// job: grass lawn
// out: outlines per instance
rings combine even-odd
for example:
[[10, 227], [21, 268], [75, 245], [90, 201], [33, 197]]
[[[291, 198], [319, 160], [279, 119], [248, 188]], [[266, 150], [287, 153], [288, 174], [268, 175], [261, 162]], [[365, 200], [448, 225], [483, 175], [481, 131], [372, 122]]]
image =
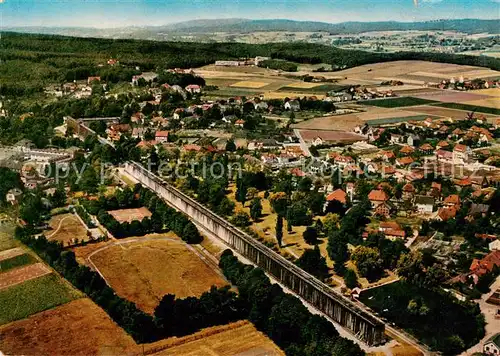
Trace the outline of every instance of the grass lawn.
[[80, 293], [72, 289], [68, 284], [64, 282], [56, 274], [50, 274], [39, 278], [36, 278], [0, 291], [0, 325], [13, 321], [25, 318], [31, 315], [54, 307], [68, 302], [79, 297]]
[[4, 272], [14, 268], [26, 265], [31, 264], [37, 261], [31, 254], [23, 254], [4, 260], [0, 261], [0, 272]]
[[436, 106], [467, 111], [474, 111], [487, 114], [500, 115], [500, 109], [488, 107], [472, 105], [470, 104], [452, 103], [440, 102], [433, 105]]
[[[361, 293], [360, 300], [385, 318], [401, 327], [435, 350], [439, 350], [446, 354], [457, 354], [475, 344], [484, 336], [484, 322], [481, 317], [479, 309], [476, 305], [462, 304], [453, 297], [445, 295], [400, 281], [382, 287], [371, 289]], [[411, 300], [417, 301], [418, 309], [412, 313], [408, 306]], [[427, 310], [421, 307], [426, 306]]]
[[360, 104], [380, 107], [389, 108], [393, 108], [413, 106], [429, 104], [430, 103], [434, 103], [437, 101], [430, 100], [411, 97], [396, 97], [398, 98], [383, 99], [369, 100], [365, 101], [361, 101]]

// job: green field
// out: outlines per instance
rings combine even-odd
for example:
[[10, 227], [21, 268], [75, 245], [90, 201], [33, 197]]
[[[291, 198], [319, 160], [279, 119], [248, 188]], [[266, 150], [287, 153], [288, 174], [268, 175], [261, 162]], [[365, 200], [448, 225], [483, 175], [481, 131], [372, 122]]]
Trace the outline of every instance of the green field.
[[[371, 289], [361, 293], [360, 300], [385, 318], [404, 329], [435, 350], [439, 350], [446, 354], [457, 354], [475, 344], [484, 336], [484, 321], [481, 317], [479, 308], [474, 304], [462, 304], [453, 297], [400, 281], [382, 287]], [[408, 306], [412, 300], [417, 302], [418, 307], [412, 309]]]
[[6, 260], [0, 261], [0, 272], [4, 272], [14, 268], [26, 265], [31, 264], [37, 261], [31, 254], [22, 254]]
[[277, 90], [279, 92], [290, 92], [308, 94], [324, 94], [330, 91], [337, 91], [341, 90], [345, 88], [345, 86], [333, 84], [323, 84], [312, 88], [301, 88], [286, 86], [282, 87]]
[[398, 98], [382, 99], [377, 99], [373, 100], [361, 101], [360, 104], [388, 108], [393, 108], [423, 105], [432, 103], [436, 103], [436, 101], [411, 97], [396, 97]]
[[20, 245], [13, 237], [14, 229], [12, 226], [3, 226], [0, 230], [0, 251], [6, 250], [17, 247]]
[[48, 275], [33, 279], [0, 291], [0, 325], [13, 321], [25, 318], [31, 315], [57, 306], [78, 298], [80, 294], [72, 289], [68, 284], [64, 282], [55, 274]]
[[487, 114], [500, 115], [500, 109], [492, 108], [488, 107], [478, 106], [468, 104], [454, 103], [447, 103], [441, 102], [443, 103], [437, 103], [432, 105], [446, 108], [462, 110], [467, 111], [473, 111]]

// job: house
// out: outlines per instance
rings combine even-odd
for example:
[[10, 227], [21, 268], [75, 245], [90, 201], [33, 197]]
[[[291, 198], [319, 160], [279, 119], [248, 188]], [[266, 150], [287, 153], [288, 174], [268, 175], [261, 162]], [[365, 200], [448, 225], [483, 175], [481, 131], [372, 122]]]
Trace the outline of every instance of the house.
[[355, 162], [353, 158], [349, 156], [347, 156], [339, 155], [334, 158], [334, 163], [338, 166], [343, 169], [344, 168], [351, 164], [354, 164]]
[[500, 267], [500, 250], [496, 250], [491, 252], [480, 260], [476, 259], [473, 260], [470, 267], [471, 276], [474, 278], [475, 283], [482, 276], [492, 271], [493, 271], [494, 267]]
[[194, 93], [200, 93], [201, 91], [201, 87], [198, 85], [193, 84], [186, 86], [185, 89], [188, 92], [193, 94]]
[[295, 111], [299, 111], [300, 109], [300, 102], [297, 100], [288, 100], [284, 105], [285, 110]]
[[318, 136], [319, 137], [315, 137], [312, 141], [312, 145], [314, 146], [318, 146], [323, 145], [324, 142], [322, 138]]
[[429, 155], [433, 153], [434, 149], [429, 143], [425, 143], [419, 147], [419, 150], [422, 154]]
[[443, 207], [438, 210], [437, 219], [442, 221], [446, 221], [450, 219], [455, 218], [457, 211], [457, 210], [455, 206], [451, 206], [449, 207]]
[[484, 217], [489, 212], [490, 206], [486, 204], [482, 204], [472, 203], [469, 210], [468, 215], [471, 216], [478, 216], [480, 215]]
[[374, 215], [382, 217], [389, 218], [394, 211], [395, 211], [395, 207], [391, 204], [388, 202], [382, 202], [375, 207], [374, 211]]
[[6, 201], [11, 204], [14, 205], [18, 204], [21, 199], [22, 195], [22, 191], [21, 190], [17, 188], [13, 188], [8, 191], [6, 195]]
[[410, 157], [406, 156], [408, 157], [404, 157], [398, 158], [396, 160], [396, 166], [401, 167], [403, 167], [413, 163], [414, 161], [412, 157]]
[[132, 130], [132, 137], [134, 138], [138, 138], [142, 139], [144, 135], [145, 131], [146, 130], [142, 127], [134, 127]]
[[439, 142], [438, 143], [436, 146], [437, 149], [447, 148], [449, 147], [449, 143], [446, 141], [443, 140]]
[[353, 198], [355, 191], [355, 187], [354, 183], [350, 182], [346, 184], [346, 193], [348, 194], [351, 201], [353, 200]]
[[169, 132], [170, 131], [156, 131], [155, 136], [155, 140], [160, 143], [168, 142]]
[[413, 184], [409, 183], [408, 183], [404, 185], [402, 189], [403, 195], [403, 199], [409, 199], [413, 198], [413, 197], [416, 192], [416, 190]]
[[483, 348], [483, 353], [487, 355], [499, 355], [500, 353], [500, 333], [497, 333], [490, 338], [484, 343]]
[[414, 203], [416, 206], [418, 212], [424, 214], [430, 214], [433, 212], [434, 204], [434, 198], [420, 195], [415, 197], [415, 201]]
[[391, 134], [390, 138], [390, 142], [393, 144], [397, 144], [403, 142], [404, 138], [403, 135], [397, 134]]
[[399, 152], [404, 155], [408, 155], [413, 154], [414, 150], [415, 149], [409, 146], [403, 146], [405, 147], [401, 148]]
[[338, 201], [343, 204], [346, 204], [347, 200], [347, 195], [345, 191], [341, 189], [337, 189], [331, 193], [326, 197], [326, 201], [329, 202], [334, 201]]
[[385, 237], [390, 240], [394, 241], [398, 239], [405, 239], [406, 235], [405, 231], [401, 229], [390, 229], [385, 232]]
[[491, 242], [490, 242], [488, 246], [490, 251], [495, 251], [500, 250], [500, 239], [499, 241], [498, 239]]
[[99, 82], [101, 81], [101, 77], [99, 76], [90, 76], [92, 77], [88, 77], [87, 82], [88, 86], [89, 85], [95, 81], [95, 82]]
[[453, 153], [449, 151], [439, 149], [439, 150], [436, 151], [436, 156], [437, 160], [446, 161], [451, 161], [453, 158]]
[[401, 226], [395, 221], [382, 221], [379, 226], [379, 231], [384, 232], [390, 230], [400, 230], [401, 228]]
[[464, 163], [468, 161], [469, 157], [469, 156], [472, 152], [469, 146], [458, 144], [453, 148], [452, 158], [455, 163]]
[[373, 190], [369, 193], [368, 198], [372, 204], [372, 208], [375, 208], [376, 206], [389, 200], [389, 198], [386, 192], [382, 190]]
[[245, 120], [241, 119], [237, 120], [236, 120], [234, 124], [234, 125], [238, 127], [243, 128], [245, 123]]
[[143, 124], [145, 119], [146, 115], [145, 115], [141, 112], [137, 112], [132, 115], [131, 116], [131, 121], [132, 123]]
[[408, 136], [406, 141], [409, 146], [413, 146], [413, 147], [417, 146], [420, 142], [420, 137], [418, 135], [410, 134]]
[[175, 110], [173, 114], [173, 118], [177, 120], [181, 119], [184, 115], [185, 110], [183, 109], [185, 108], [179, 108], [175, 109]]
[[460, 206], [461, 201], [459, 196], [457, 194], [453, 194], [451, 195], [450, 195], [444, 199], [444, 205], [447, 206]]
[[380, 153], [380, 157], [385, 161], [388, 161], [395, 158], [395, 156], [393, 152], [391, 151], [383, 151]]

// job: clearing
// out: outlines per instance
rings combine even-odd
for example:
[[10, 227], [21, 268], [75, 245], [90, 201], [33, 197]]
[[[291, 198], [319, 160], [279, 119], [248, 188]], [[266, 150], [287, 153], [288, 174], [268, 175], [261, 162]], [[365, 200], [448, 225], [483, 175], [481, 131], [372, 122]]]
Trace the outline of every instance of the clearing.
[[106, 245], [103, 249], [96, 251], [88, 258], [100, 271], [117, 294], [135, 303], [145, 312], [152, 313], [163, 296], [167, 294], [175, 294], [177, 298], [184, 298], [190, 296], [199, 296], [213, 285], [220, 287], [229, 284], [200, 258], [192, 247], [182, 242], [171, 233], [169, 237], [143, 238], [130, 238]]
[[137, 346], [132, 338], [122, 329], [115, 324], [103, 310], [87, 298], [82, 298], [32, 316], [26, 319], [17, 321], [0, 327], [0, 333], [2, 337], [0, 341], [0, 349], [6, 354], [45, 355], [84, 355], [107, 354], [122, 355]]
[[121, 209], [117, 210], [109, 211], [107, 212], [111, 215], [120, 223], [128, 222], [129, 223], [133, 221], [141, 221], [145, 218], [148, 218], [152, 216], [152, 214], [145, 206], [140, 208]]
[[226, 325], [212, 327], [182, 338], [173, 338], [146, 346], [146, 352], [149, 353], [160, 349], [153, 355], [164, 356], [191, 356], [206, 355], [229, 356], [237, 355], [258, 356], [277, 356], [286, 355], [272, 341], [259, 331], [249, 321], [240, 321]]
[[61, 242], [64, 246], [73, 244], [76, 240], [81, 241], [88, 241], [89, 239], [86, 228], [81, 222], [74, 214], [69, 213], [65, 214], [56, 215], [51, 218], [49, 222], [50, 230], [48, 230], [44, 233], [48, 240], [55, 240]]
[[[31, 315], [54, 307], [68, 302], [81, 296], [81, 294], [75, 290], [65, 281], [55, 274], [52, 273], [47, 275], [24, 282], [10, 287], [6, 289], [0, 290], [0, 324], [4, 324], [13, 321], [25, 318]], [[24, 268], [20, 268], [11, 272], [14, 272]], [[37, 265], [32, 265], [25, 268], [32, 267]], [[9, 273], [5, 272], [2, 276]]]

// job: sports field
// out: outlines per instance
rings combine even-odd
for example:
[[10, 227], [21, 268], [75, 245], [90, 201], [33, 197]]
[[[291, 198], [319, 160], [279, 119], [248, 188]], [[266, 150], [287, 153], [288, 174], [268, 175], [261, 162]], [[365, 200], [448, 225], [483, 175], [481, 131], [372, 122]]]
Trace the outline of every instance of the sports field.
[[96, 266], [117, 294], [137, 304], [137, 306], [146, 312], [151, 313], [165, 294], [174, 294], [179, 298], [191, 296], [199, 296], [204, 292], [208, 291], [212, 285], [223, 286], [228, 284], [219, 274], [202, 260], [194, 251], [192, 247], [177, 239], [165, 237], [145, 240], [144, 238], [130, 239], [125, 239], [116, 244], [111, 244], [100, 251], [94, 253], [90, 258], [91, 262]]
[[[21, 319], [38, 312], [52, 308], [58, 305], [66, 303], [81, 296], [81, 294], [70, 287], [68, 283], [62, 280], [56, 275], [52, 273], [51, 274], [28, 280], [5, 289], [0, 290], [0, 324], [4, 324], [12, 321]], [[5, 272], [2, 276], [11, 272]], [[22, 269], [18, 267], [15, 271]]]
[[122, 209], [110, 211], [107, 212], [114, 217], [119, 223], [127, 222], [129, 223], [133, 221], [141, 221], [145, 218], [148, 217], [148, 218], [152, 216], [152, 214], [145, 206], [140, 208]]

